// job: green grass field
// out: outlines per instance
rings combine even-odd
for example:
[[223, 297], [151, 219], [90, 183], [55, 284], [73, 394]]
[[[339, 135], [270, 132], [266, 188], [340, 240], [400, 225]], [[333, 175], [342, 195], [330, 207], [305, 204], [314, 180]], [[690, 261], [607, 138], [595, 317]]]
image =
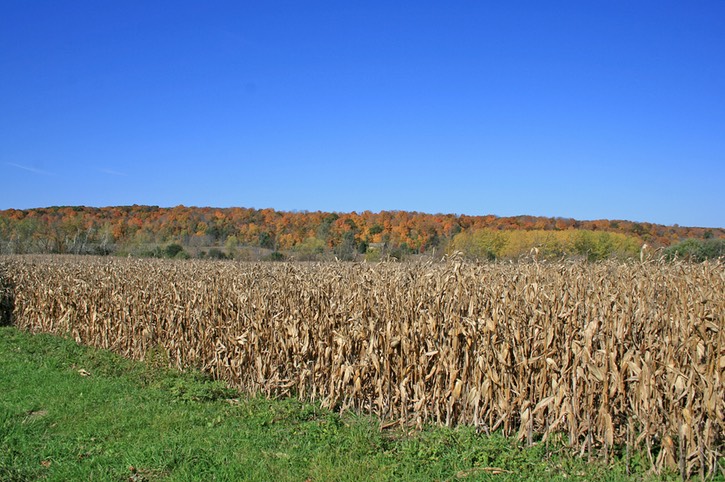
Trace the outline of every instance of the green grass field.
[[181, 373], [123, 359], [110, 353], [79, 346], [71, 341], [47, 335], [30, 335], [9, 327], [1, 327], [0, 338], [0, 481], [48, 480], [53, 481], [86, 480], [132, 481], [173, 480], [261, 480], [265, 481], [412, 480], [677, 480], [674, 474], [656, 475], [645, 472], [649, 464], [636, 456], [630, 457], [630, 477], [624, 460], [605, 461], [574, 457], [563, 445], [540, 443], [526, 449], [499, 435], [479, 435], [469, 428], [431, 428], [413, 433], [397, 429], [380, 430], [380, 421], [354, 414], [336, 414], [296, 400], [271, 400], [243, 397], [232, 390], [197, 373]]

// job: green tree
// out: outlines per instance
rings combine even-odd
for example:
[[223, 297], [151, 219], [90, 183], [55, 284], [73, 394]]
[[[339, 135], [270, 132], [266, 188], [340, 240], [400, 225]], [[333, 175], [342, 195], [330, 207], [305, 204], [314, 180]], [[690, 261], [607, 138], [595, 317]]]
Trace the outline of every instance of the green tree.
[[237, 237], [233, 235], [231, 235], [226, 238], [225, 247], [228, 257], [232, 258], [236, 257], [240, 243]]
[[275, 237], [271, 233], [267, 232], [260, 232], [258, 238], [260, 247], [275, 250]]
[[335, 213], [331, 213], [325, 216], [325, 217], [319, 225], [316, 231], [316, 237], [322, 240], [326, 243], [330, 241], [331, 234], [332, 228], [332, 224], [340, 217]]
[[163, 255], [168, 258], [174, 258], [184, 251], [183, 247], [181, 245], [176, 243], [173, 243], [166, 246], [163, 251]]
[[374, 224], [369, 230], [369, 234], [373, 235], [377, 234], [382, 233], [384, 229], [381, 225], [377, 224]]
[[589, 261], [595, 261], [597, 258], [597, 251], [596, 242], [594, 235], [591, 231], [582, 230], [578, 232], [574, 242], [574, 249], [575, 253], [586, 258]]
[[695, 262], [701, 262], [710, 259], [725, 257], [725, 239], [717, 239], [711, 238], [702, 240], [698, 239], [687, 239], [666, 249], [664, 253], [667, 259], [683, 259]]
[[324, 253], [325, 245], [324, 241], [316, 237], [308, 237], [301, 243], [297, 245], [294, 249], [297, 255], [298, 259], [305, 261], [315, 260], [320, 255]]

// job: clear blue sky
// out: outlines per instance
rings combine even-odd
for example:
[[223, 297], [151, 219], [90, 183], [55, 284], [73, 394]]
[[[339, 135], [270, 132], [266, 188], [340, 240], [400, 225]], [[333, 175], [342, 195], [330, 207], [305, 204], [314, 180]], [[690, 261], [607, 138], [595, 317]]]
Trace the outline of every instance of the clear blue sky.
[[131, 204], [264, 207], [286, 210], [360, 211], [406, 210], [436, 213], [561, 216], [582, 219], [618, 219], [725, 228], [725, 0], [542, 1], [193, 1], [1, 0], [0, 5], [0, 208], [25, 208], [58, 205], [106, 206]]

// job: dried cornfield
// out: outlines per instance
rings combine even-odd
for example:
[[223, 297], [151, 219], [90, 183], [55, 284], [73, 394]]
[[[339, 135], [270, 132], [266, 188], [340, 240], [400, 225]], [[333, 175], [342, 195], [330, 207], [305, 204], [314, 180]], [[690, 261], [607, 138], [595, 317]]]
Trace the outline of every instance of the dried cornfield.
[[177, 367], [199, 367], [248, 392], [321, 401], [326, 406], [374, 413], [389, 423], [473, 424], [484, 431], [502, 430], [529, 442], [561, 433], [581, 453], [643, 450], [656, 468], [668, 467], [707, 476], [721, 471], [725, 432], [725, 266], [720, 262], [698, 264], [634, 263], [474, 264], [455, 259], [425, 264], [324, 264], [203, 262], [59, 257], [0, 257], [0, 269], [13, 293], [13, 323], [24, 330], [70, 335], [78, 341], [142, 360], [148, 350], [163, 348]]

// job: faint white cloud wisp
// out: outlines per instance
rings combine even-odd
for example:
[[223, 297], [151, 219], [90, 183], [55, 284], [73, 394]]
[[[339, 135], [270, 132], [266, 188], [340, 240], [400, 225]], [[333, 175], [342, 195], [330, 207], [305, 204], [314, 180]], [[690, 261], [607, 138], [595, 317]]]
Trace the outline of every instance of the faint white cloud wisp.
[[54, 173], [40, 169], [23, 165], [17, 164], [16, 163], [6, 162], [5, 164], [9, 166], [24, 170], [30, 172], [37, 174], [43, 175], [47, 175], [51, 176], [55, 174]]
[[122, 172], [109, 169], [97, 169], [98, 172], [114, 176], [124, 177], [128, 176], [127, 174]]

